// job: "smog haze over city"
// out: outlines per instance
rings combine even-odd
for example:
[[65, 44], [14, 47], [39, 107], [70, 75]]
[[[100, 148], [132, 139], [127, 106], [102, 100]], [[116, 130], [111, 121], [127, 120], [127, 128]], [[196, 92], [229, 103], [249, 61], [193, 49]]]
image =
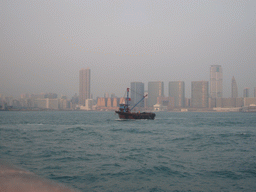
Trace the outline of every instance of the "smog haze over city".
[[221, 65], [223, 70], [223, 87], [224, 97], [230, 97], [232, 75], [236, 79], [239, 96], [242, 96], [242, 91], [245, 87], [249, 87], [251, 97], [256, 86], [255, 76], [256, 72], [256, 1], [239, 1], [235, 0], [217, 1], [183, 1], [178, 0], [168, 1], [148, 1], [144, 0], [134, 1], [115, 0], [109, 1], [80, 1], [76, 0], [70, 1], [0, 1], [1, 26], [0, 35], [1, 48], [0, 63], [1, 67], [0, 74], [0, 94], [17, 97], [25, 93], [34, 93], [51, 92], [70, 97], [79, 91], [79, 69], [86, 68], [91, 68], [91, 92], [94, 98], [98, 96], [102, 97], [105, 92], [114, 93], [118, 96], [123, 96], [126, 87], [130, 87], [130, 82], [135, 81], [145, 82], [145, 90], [149, 81], [163, 81], [165, 86], [165, 95], [168, 95], [168, 82], [178, 80], [185, 81], [186, 89], [186, 97], [190, 97], [191, 81], [210, 80], [210, 65]]

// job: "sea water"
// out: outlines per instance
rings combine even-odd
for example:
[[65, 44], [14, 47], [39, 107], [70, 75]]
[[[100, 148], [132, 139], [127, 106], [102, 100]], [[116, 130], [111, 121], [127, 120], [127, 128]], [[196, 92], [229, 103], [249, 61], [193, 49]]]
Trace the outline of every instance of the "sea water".
[[186, 112], [182, 113], [166, 112], [156, 113], [156, 120], [119, 120], [117, 115], [113, 112], [59, 111], [26, 111], [22, 112], [4, 111], [0, 113], [0, 160], [9, 162], [14, 165], [34, 173], [43, 178], [49, 179], [83, 191], [255, 191], [256, 187], [256, 113], [204, 113]]

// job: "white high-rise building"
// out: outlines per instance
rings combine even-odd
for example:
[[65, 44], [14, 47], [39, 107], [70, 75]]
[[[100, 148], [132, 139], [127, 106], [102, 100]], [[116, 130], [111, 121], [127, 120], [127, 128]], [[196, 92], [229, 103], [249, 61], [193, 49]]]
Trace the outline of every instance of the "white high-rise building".
[[210, 97], [213, 98], [222, 98], [223, 96], [223, 78], [222, 69], [221, 65], [211, 65], [210, 70]]

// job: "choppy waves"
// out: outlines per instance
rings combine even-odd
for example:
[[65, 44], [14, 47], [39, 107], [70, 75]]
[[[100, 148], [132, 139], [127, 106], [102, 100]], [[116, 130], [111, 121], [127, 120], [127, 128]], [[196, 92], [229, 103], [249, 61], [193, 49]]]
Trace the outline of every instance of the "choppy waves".
[[253, 191], [256, 187], [256, 160], [256, 132], [255, 128], [256, 122], [255, 114], [231, 113], [157, 113], [157, 118], [153, 121], [119, 121], [113, 112], [1, 112], [0, 120], [0, 156], [2, 160], [8, 161], [43, 177], [72, 186], [83, 191]]

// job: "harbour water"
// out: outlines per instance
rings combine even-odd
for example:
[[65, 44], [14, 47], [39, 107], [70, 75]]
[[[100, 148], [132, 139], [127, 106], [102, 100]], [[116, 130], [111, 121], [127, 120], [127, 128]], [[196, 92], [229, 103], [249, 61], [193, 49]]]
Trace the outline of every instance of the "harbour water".
[[59, 111], [27, 111], [21, 112], [9, 111], [0, 113], [0, 160], [7, 162], [36, 174], [43, 178], [49, 179], [83, 191], [256, 191], [256, 113], [203, 113], [187, 112], [183, 113], [163, 112], [156, 113], [156, 120], [119, 120], [117, 115], [113, 112]]

